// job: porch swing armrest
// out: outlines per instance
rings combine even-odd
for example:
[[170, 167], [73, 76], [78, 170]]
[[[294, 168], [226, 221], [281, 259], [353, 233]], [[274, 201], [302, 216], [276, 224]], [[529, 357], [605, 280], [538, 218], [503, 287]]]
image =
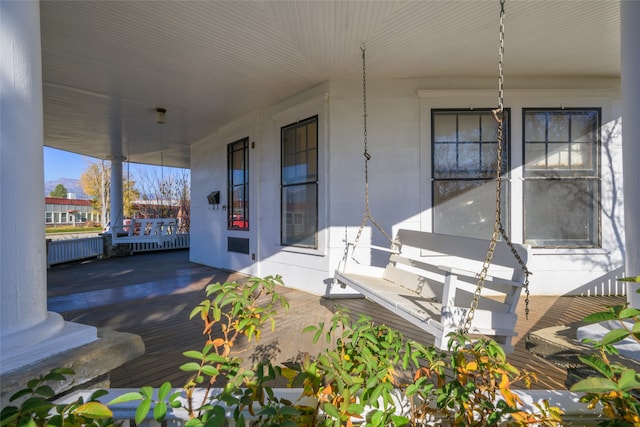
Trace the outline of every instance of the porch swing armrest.
[[346, 242], [347, 246], [354, 247], [358, 246], [377, 250], [393, 254], [400, 254], [400, 251], [396, 249], [374, 245], [364, 245], [359, 243], [353, 242]]
[[[449, 273], [452, 275], [469, 277], [470, 278], [478, 278], [478, 271], [472, 271], [450, 266], [440, 265], [437, 268], [442, 271]], [[488, 275], [484, 278], [486, 283], [496, 282], [501, 284], [519, 287], [523, 287], [523, 282]]]

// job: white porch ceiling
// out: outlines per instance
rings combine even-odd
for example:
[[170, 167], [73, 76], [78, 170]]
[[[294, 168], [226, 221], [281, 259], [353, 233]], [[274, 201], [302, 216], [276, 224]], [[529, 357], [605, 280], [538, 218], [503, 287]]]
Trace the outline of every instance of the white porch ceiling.
[[[367, 42], [367, 78], [420, 78], [494, 76], [497, 72], [499, 0], [346, 1], [84, 1], [41, 1], [45, 134], [45, 145], [98, 158], [123, 155], [136, 162], [189, 168], [189, 146], [235, 119], [331, 79], [361, 78], [360, 45]], [[620, 76], [619, 21], [619, 2], [614, 0], [506, 0], [505, 72], [510, 76], [569, 76], [614, 77]], [[166, 125], [155, 124], [155, 107], [168, 109]]]

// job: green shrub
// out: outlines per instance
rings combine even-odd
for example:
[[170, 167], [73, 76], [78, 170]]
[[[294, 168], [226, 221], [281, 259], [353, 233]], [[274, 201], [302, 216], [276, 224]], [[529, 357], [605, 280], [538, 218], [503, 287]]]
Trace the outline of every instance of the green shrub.
[[[603, 426], [616, 426], [623, 427], [640, 425], [640, 402], [637, 390], [640, 390], [640, 373], [620, 363], [613, 363], [607, 355], [620, 354], [613, 345], [630, 337], [640, 345], [640, 309], [628, 307], [629, 304], [611, 307], [607, 310], [589, 315], [583, 320], [587, 323], [596, 323], [606, 321], [617, 321], [621, 327], [609, 331], [600, 341], [586, 340], [597, 350], [594, 354], [578, 357], [582, 362], [593, 369], [598, 375], [581, 380], [572, 386], [571, 391], [586, 393], [580, 400], [588, 404], [588, 408], [594, 408], [598, 404], [602, 404], [603, 414], [608, 418], [598, 425]], [[621, 280], [640, 282], [640, 276]]]

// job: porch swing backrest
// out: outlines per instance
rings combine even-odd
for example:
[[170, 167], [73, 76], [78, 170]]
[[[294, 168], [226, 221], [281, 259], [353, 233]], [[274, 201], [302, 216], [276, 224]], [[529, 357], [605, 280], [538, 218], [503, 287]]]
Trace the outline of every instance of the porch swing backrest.
[[112, 227], [112, 242], [114, 245], [132, 243], [156, 243], [161, 244], [174, 241], [177, 233], [178, 223], [176, 218], [135, 218], [130, 220], [130, 224], [120, 227]]
[[[444, 350], [447, 346], [447, 333], [463, 329], [469, 308], [474, 296], [479, 267], [483, 265], [488, 240], [401, 229], [394, 238], [394, 248], [384, 269], [359, 265], [351, 260], [345, 263], [343, 271], [336, 271], [335, 279], [338, 284], [345, 285], [421, 328], [434, 337], [436, 345]], [[484, 284], [485, 292], [480, 296], [473, 320], [468, 333], [491, 336], [503, 345], [507, 351], [512, 350], [511, 338], [516, 335], [515, 328], [517, 317], [515, 311], [525, 279], [525, 274], [506, 243], [500, 240], [496, 245], [494, 256]], [[529, 253], [529, 246], [515, 245], [525, 263]]]

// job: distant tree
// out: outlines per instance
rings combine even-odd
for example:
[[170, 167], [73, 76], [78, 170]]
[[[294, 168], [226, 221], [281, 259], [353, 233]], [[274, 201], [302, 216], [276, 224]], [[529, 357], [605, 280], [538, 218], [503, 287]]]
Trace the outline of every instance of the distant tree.
[[50, 196], [52, 197], [59, 198], [67, 198], [68, 194], [68, 192], [66, 188], [63, 184], [57, 184], [55, 188], [50, 192]]
[[[111, 168], [109, 163], [104, 160], [99, 162], [92, 162], [80, 177], [80, 182], [84, 192], [91, 198], [93, 206], [96, 211], [100, 212], [103, 219], [103, 225], [106, 225], [107, 214], [110, 209], [110, 184]], [[134, 212], [134, 202], [141, 196], [135, 185], [135, 181], [123, 177], [123, 217], [131, 217]]]
[[140, 199], [137, 203], [138, 212], [141, 216], [151, 218], [157, 217], [170, 218], [179, 218], [180, 232], [188, 232], [190, 225], [190, 171], [187, 169], [155, 167], [143, 167], [136, 170], [137, 186], [140, 192]]

